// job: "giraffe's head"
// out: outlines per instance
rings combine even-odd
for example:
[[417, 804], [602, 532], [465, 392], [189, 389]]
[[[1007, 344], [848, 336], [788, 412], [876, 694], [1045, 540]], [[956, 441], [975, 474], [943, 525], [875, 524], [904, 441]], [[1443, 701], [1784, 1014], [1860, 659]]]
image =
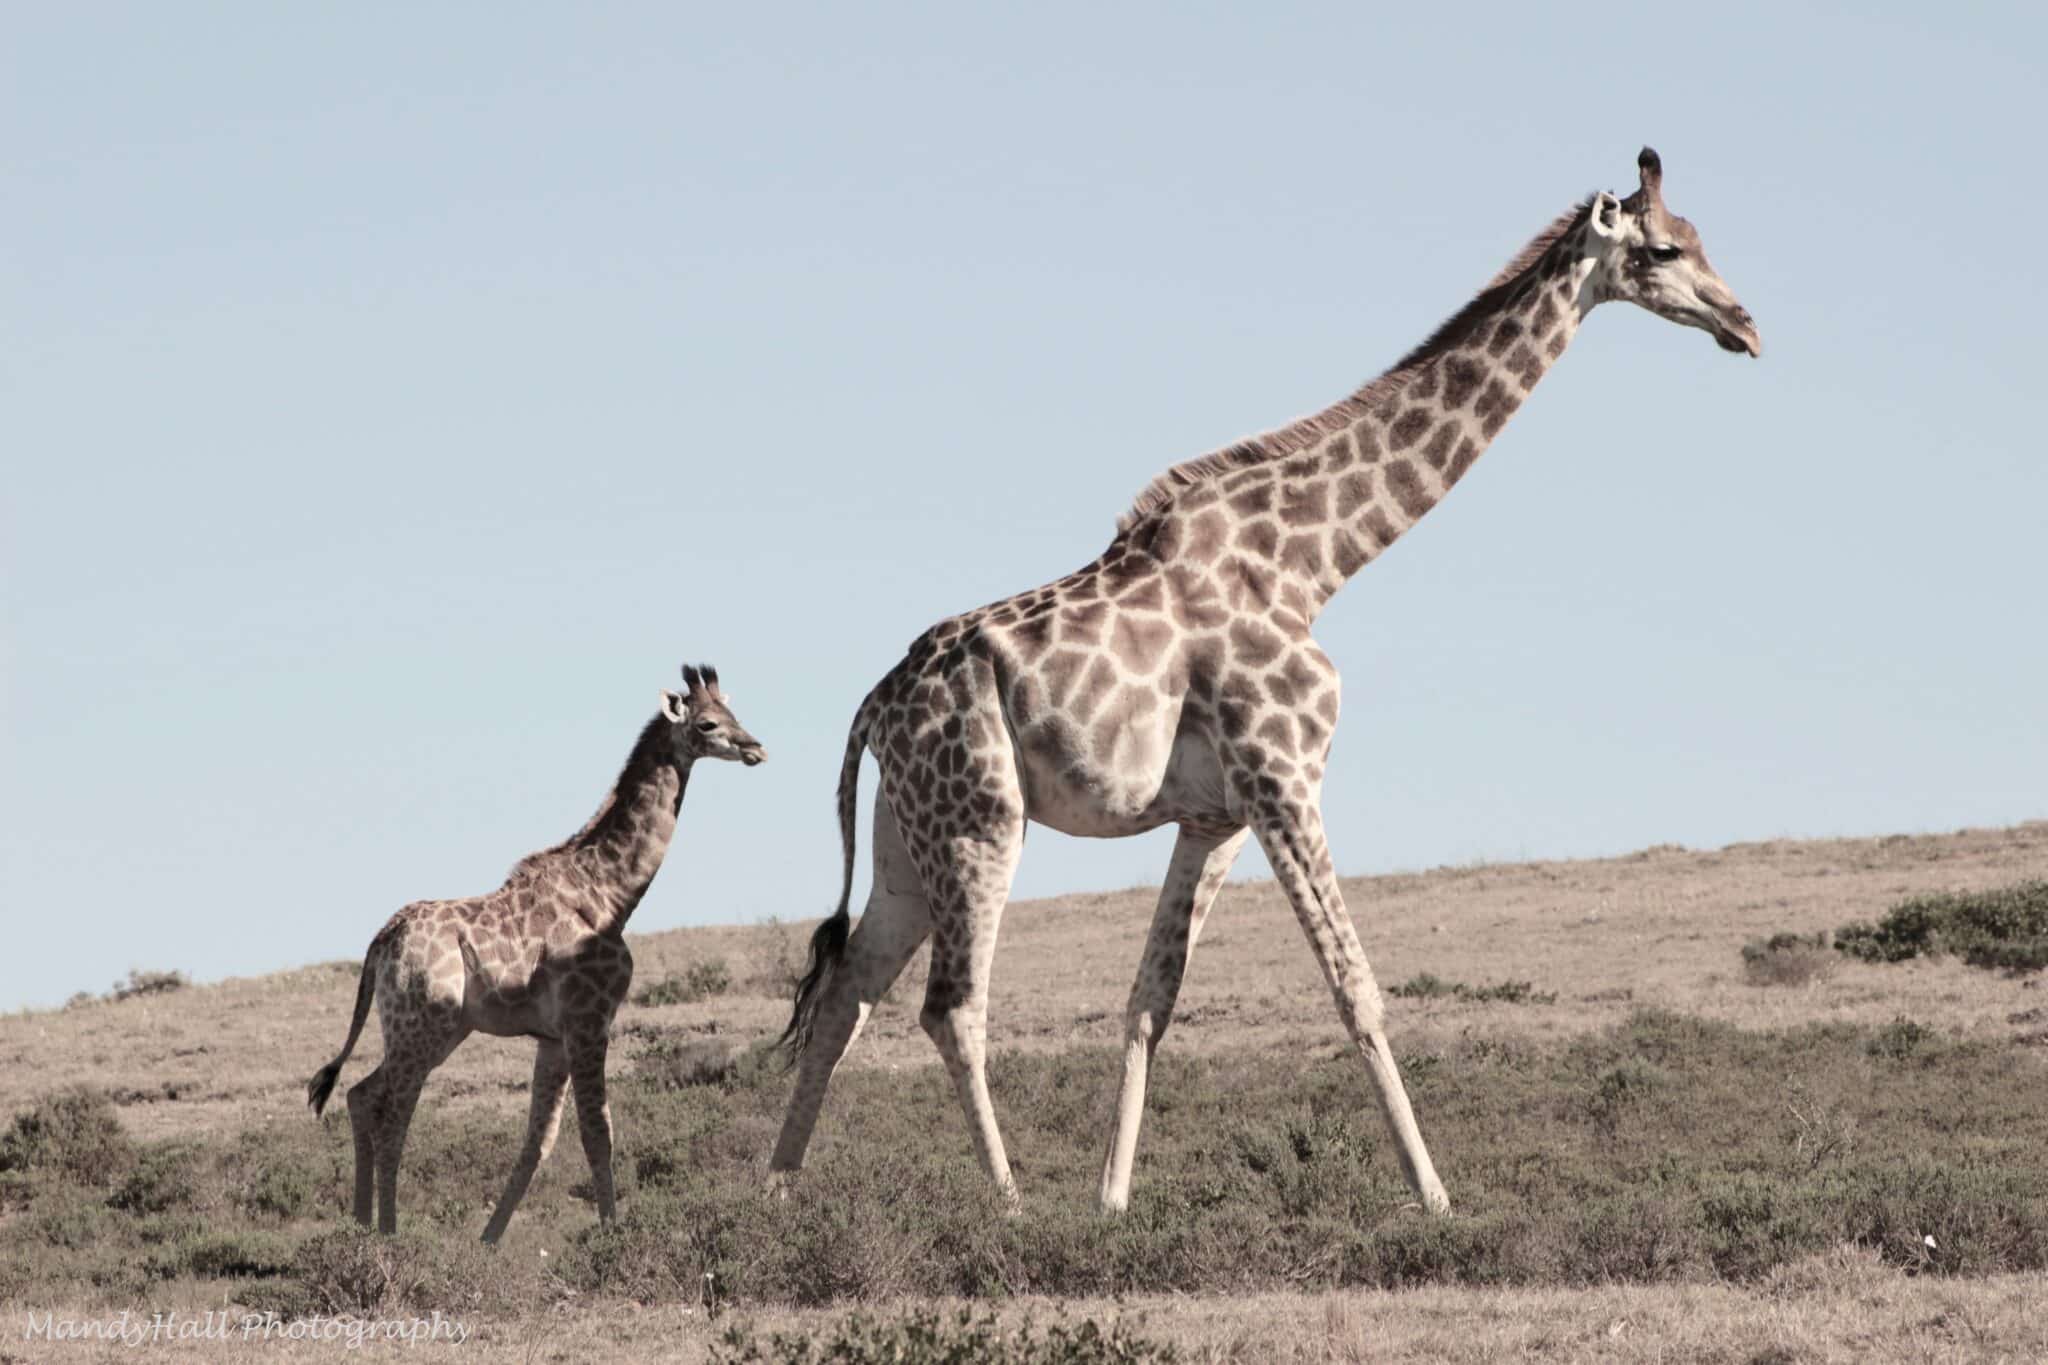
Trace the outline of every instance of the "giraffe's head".
[[1602, 191], [1590, 203], [1586, 244], [1596, 263], [1591, 285], [1597, 299], [1625, 299], [1674, 322], [1708, 331], [1724, 350], [1758, 356], [1762, 345], [1755, 323], [1708, 261], [1692, 223], [1667, 211], [1661, 193], [1662, 169], [1657, 153], [1646, 146], [1639, 155], [1640, 188], [1624, 199]]
[[766, 749], [738, 721], [720, 687], [715, 667], [685, 665], [682, 670], [686, 690], [682, 693], [661, 692], [661, 713], [671, 724], [671, 738], [678, 763], [687, 764], [704, 757], [739, 761], [751, 767], [766, 761]]

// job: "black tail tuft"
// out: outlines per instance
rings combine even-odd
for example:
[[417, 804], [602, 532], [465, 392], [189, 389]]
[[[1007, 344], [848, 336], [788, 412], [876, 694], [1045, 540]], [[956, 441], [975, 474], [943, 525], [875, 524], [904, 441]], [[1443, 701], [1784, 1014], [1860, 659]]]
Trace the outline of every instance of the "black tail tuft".
[[859, 709], [850, 728], [836, 795], [843, 854], [841, 894], [835, 912], [821, 923], [812, 936], [808, 969], [796, 985], [792, 1018], [776, 1044], [792, 1065], [800, 1059], [810, 1042], [822, 990], [832, 969], [843, 961], [849, 937], [851, 921], [849, 911], [855, 865], [855, 823], [860, 765], [866, 746], [868, 716], [874, 693], [870, 693]]
[[319, 1070], [308, 1084], [308, 1101], [316, 1116], [321, 1114], [335, 1087], [342, 1067], [342, 1061], [338, 1059]]
[[401, 921], [396, 919], [369, 944], [359, 978], [349, 1031], [339, 1054], [312, 1077], [307, 1086], [308, 1102], [316, 1116], [321, 1114], [333, 1091], [342, 1069], [360, 1036], [372, 1002], [381, 953], [385, 951], [391, 934]]
[[799, 1059], [808, 1045], [821, 990], [830, 970], [843, 960], [850, 929], [850, 914], [843, 903], [835, 913], [820, 924], [812, 936], [809, 966], [795, 990], [792, 1018], [777, 1043], [792, 1064]]

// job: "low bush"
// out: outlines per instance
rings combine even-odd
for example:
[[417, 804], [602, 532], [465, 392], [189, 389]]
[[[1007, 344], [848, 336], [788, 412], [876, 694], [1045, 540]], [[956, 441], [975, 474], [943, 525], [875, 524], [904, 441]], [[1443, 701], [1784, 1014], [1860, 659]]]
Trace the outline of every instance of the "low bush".
[[714, 1365], [975, 1365], [1170, 1365], [1180, 1359], [1171, 1345], [1147, 1339], [1117, 1321], [1106, 1329], [1090, 1319], [1076, 1324], [1056, 1322], [1041, 1333], [1029, 1319], [1014, 1328], [1004, 1328], [993, 1315], [980, 1316], [967, 1309], [950, 1319], [925, 1310], [892, 1320], [872, 1319], [860, 1313], [810, 1336], [776, 1333], [763, 1342], [747, 1327], [731, 1326], [710, 1351]]
[[1888, 1024], [1877, 1030], [1867, 1041], [1866, 1049], [1871, 1056], [1894, 1062], [1902, 1062], [1920, 1052], [1935, 1036], [1934, 1031], [1905, 1016], [1897, 1016]]
[[1781, 932], [1745, 944], [1741, 951], [1745, 978], [1750, 984], [1760, 986], [1803, 986], [1824, 978], [1833, 970], [1836, 960], [1829, 950], [1828, 935], [1824, 932], [1809, 935]]
[[115, 983], [110, 994], [113, 1001], [121, 1001], [140, 996], [160, 994], [181, 990], [189, 984], [187, 977], [179, 970], [149, 970], [131, 969], [125, 981]]
[[463, 1235], [436, 1235], [435, 1231], [406, 1231], [388, 1237], [351, 1224], [307, 1239], [291, 1254], [280, 1297], [301, 1312], [374, 1316], [431, 1312], [458, 1313], [469, 1310], [526, 1312], [549, 1298], [536, 1271], [477, 1243], [472, 1230]]
[[1556, 993], [1536, 991], [1531, 982], [1510, 980], [1487, 986], [1474, 987], [1466, 983], [1446, 980], [1429, 973], [1420, 973], [1408, 981], [1390, 987], [1388, 994], [1402, 998], [1425, 999], [1449, 998], [1473, 1003], [1552, 1004], [1556, 1002]]
[[1994, 890], [1920, 897], [1901, 902], [1875, 924], [1859, 922], [1844, 926], [1834, 935], [1837, 949], [1864, 961], [1883, 963], [1902, 961], [1921, 955], [1953, 954], [1973, 966], [2018, 971], [2048, 969], [2048, 881], [2029, 881]]
[[200, 1228], [165, 1243], [152, 1259], [152, 1268], [160, 1279], [182, 1275], [215, 1279], [245, 1279], [286, 1275], [295, 1267], [294, 1250], [289, 1241], [274, 1233], [261, 1233], [244, 1230], [209, 1231]]
[[642, 1049], [634, 1061], [634, 1074], [638, 1080], [664, 1088], [686, 1088], [701, 1086], [745, 1087], [768, 1075], [779, 1076], [787, 1071], [780, 1051], [764, 1040], [745, 1045], [726, 1038], [661, 1038]]
[[111, 1187], [135, 1161], [135, 1148], [123, 1129], [110, 1099], [102, 1092], [84, 1087], [45, 1097], [35, 1107], [16, 1116], [5, 1133], [0, 1133], [0, 1172], [50, 1170], [77, 1184], [98, 1188]]
[[159, 1213], [192, 1206], [199, 1197], [199, 1167], [202, 1151], [190, 1143], [172, 1143], [154, 1146], [143, 1151], [108, 1200], [110, 1207], [130, 1213]]
[[633, 996], [633, 1003], [642, 1006], [663, 1006], [693, 1003], [704, 998], [723, 994], [730, 988], [732, 980], [728, 967], [722, 959], [710, 959], [692, 964], [684, 973], [671, 975], [642, 989]]

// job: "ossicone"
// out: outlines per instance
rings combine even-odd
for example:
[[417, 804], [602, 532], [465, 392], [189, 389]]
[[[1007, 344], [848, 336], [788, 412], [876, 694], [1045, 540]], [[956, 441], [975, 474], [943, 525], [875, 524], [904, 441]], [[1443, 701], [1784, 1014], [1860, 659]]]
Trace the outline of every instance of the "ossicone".
[[691, 694], [718, 697], [722, 695], [716, 669], [708, 664], [696, 665], [684, 664], [681, 671], [687, 690]]
[[1639, 154], [1638, 162], [1640, 189], [1651, 196], [1660, 196], [1662, 176], [1661, 159], [1653, 148], [1644, 145]]

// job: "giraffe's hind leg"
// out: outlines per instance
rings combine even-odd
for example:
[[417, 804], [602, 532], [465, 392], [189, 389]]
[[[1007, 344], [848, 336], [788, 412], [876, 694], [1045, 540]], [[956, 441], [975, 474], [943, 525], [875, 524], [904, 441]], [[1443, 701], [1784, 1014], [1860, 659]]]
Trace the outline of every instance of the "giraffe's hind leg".
[[800, 1060], [798, 1078], [770, 1164], [771, 1177], [800, 1169], [834, 1069], [863, 1027], [869, 1014], [931, 931], [931, 917], [922, 886], [885, 799], [877, 797], [873, 822], [874, 880], [867, 906], [847, 941], [845, 955], [824, 983], [809, 1038]]
[[377, 1224], [379, 1232], [392, 1235], [397, 1229], [397, 1175], [403, 1149], [422, 1088], [429, 1075], [468, 1036], [455, 1006], [431, 1006], [403, 1021], [385, 1020], [386, 1053], [376, 1073], [382, 1078], [378, 1097], [371, 1109], [376, 1181]]
[[1187, 964], [1208, 911], [1249, 833], [1245, 829], [1219, 839], [1182, 828], [1177, 841], [1126, 1010], [1124, 1062], [1114, 1121], [1099, 1192], [1099, 1207], [1105, 1212], [1120, 1212], [1128, 1203], [1132, 1169], [1146, 1095], [1149, 1063], [1170, 1022]]
[[570, 1075], [563, 1046], [558, 1040], [542, 1039], [538, 1046], [530, 1092], [530, 1110], [525, 1141], [497, 1207], [482, 1237], [486, 1244], [495, 1243], [503, 1236], [539, 1165], [545, 1162], [555, 1142]]
[[992, 754], [986, 750], [968, 759], [965, 773], [971, 789], [992, 798], [970, 819], [958, 807], [938, 813], [932, 830], [905, 827], [905, 842], [928, 893], [934, 922], [931, 967], [920, 1023], [934, 1042], [954, 1084], [978, 1158], [992, 1183], [1014, 1200], [1016, 1191], [986, 1081], [986, 1017], [992, 960], [1000, 922], [1024, 841], [1023, 803], [1009, 749]]
[[363, 1227], [371, 1227], [374, 1217], [375, 1137], [383, 1095], [384, 1076], [381, 1065], [347, 1091], [346, 1101], [355, 1152], [353, 1217]]

